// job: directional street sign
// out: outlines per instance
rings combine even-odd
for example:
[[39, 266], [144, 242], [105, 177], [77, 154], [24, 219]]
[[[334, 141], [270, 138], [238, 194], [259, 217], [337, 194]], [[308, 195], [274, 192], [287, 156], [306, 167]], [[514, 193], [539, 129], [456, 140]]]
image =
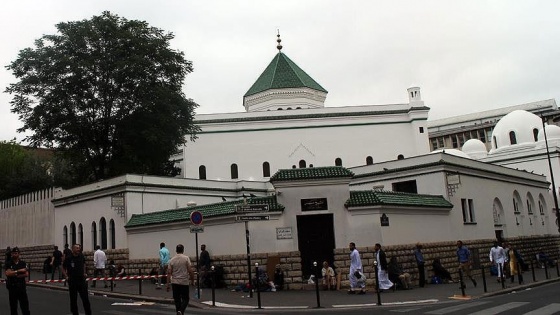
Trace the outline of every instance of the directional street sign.
[[243, 215], [239, 216], [236, 216], [236, 221], [255, 221], [266, 220], [270, 220], [270, 216], [268, 215]]
[[204, 226], [199, 225], [195, 225], [190, 227], [190, 232], [193, 233], [203, 233], [204, 231]]
[[265, 204], [250, 204], [246, 205], [237, 205], [236, 208], [236, 212], [239, 213], [251, 213], [268, 212], [269, 210], [269, 205]]

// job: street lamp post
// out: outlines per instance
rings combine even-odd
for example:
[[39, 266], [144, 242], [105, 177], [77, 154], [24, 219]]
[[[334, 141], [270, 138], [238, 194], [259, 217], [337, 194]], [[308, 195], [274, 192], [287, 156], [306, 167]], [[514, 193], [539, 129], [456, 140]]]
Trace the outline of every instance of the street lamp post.
[[550, 155], [547, 137], [546, 130], [545, 121], [544, 117], [540, 117], [542, 118], [543, 131], [548, 162], [551, 181], [552, 186], [552, 190], [554, 202], [555, 209], [556, 219], [558, 230], [560, 233], [560, 210], [558, 204], [558, 200], [556, 192], [556, 187], [553, 172]]

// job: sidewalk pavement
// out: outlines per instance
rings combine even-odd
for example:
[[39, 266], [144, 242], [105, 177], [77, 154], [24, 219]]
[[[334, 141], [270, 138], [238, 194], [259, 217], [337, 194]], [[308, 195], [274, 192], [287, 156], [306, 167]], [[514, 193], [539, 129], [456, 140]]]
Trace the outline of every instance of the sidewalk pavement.
[[[484, 291], [483, 279], [480, 275], [475, 278], [478, 283], [477, 287], [473, 287], [472, 281], [466, 279], [465, 297], [463, 296], [459, 283], [439, 284], [428, 284], [423, 288], [416, 287], [410, 290], [387, 291], [380, 293], [381, 305], [404, 305], [441, 302], [453, 299], [470, 299], [522, 290], [528, 288], [560, 280], [556, 268], [548, 269], [548, 280], [543, 269], [535, 269], [536, 282], [533, 279], [531, 270], [523, 273], [524, 284], [520, 285], [516, 276], [514, 284], [506, 278], [505, 287], [486, 271], [487, 292]], [[105, 288], [102, 280], [97, 282], [96, 288], [89, 288], [91, 294], [128, 299], [161, 303], [173, 303], [171, 292], [167, 292], [164, 286], [159, 288], [149, 279], [143, 280], [126, 280], [116, 281], [112, 293], [110, 288]], [[260, 292], [262, 308], [292, 309], [317, 307], [317, 295], [315, 290], [288, 290], [290, 291]], [[360, 307], [377, 305], [378, 301], [377, 295], [372, 288], [368, 288], [368, 292], [363, 295], [348, 295], [346, 290], [334, 291], [319, 291], [319, 298], [320, 306], [324, 308], [343, 308]], [[258, 308], [258, 293], [253, 293], [252, 299], [247, 292], [236, 292], [229, 289], [215, 289], [215, 307], [239, 309], [248, 308]], [[207, 288], [201, 289], [201, 299], [195, 299], [196, 287], [190, 286], [190, 307], [205, 308], [212, 308], [212, 290]], [[50, 283], [46, 284], [34, 283], [29, 283], [29, 285], [62, 290], [68, 289], [61, 283]], [[30, 280], [44, 280], [44, 275], [33, 271]]]

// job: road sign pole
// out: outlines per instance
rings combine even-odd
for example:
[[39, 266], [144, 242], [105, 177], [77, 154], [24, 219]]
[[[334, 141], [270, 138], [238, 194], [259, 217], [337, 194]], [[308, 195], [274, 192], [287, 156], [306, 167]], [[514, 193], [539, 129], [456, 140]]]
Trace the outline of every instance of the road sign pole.
[[197, 282], [197, 299], [200, 300], [200, 278], [199, 274], [200, 270], [199, 256], [198, 251], [198, 233], [195, 233], [195, 247], [197, 266], [197, 272], [196, 276]]
[[252, 266], [251, 267], [250, 248], [250, 236], [248, 226], [248, 221], [245, 221], [246, 243], [247, 258], [248, 276], [250, 285], [249, 296], [249, 297], [253, 298], [253, 286], [251, 274], [251, 270]]

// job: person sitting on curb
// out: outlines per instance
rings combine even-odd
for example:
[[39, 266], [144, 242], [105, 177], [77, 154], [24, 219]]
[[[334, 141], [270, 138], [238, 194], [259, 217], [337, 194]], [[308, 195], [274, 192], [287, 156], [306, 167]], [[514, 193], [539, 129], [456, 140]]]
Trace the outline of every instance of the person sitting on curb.
[[454, 282], [450, 273], [443, 266], [440, 259], [437, 258], [433, 261], [432, 265], [434, 276], [437, 277], [443, 281], [445, 281], [449, 283], [453, 283]]
[[395, 284], [395, 288], [397, 287], [397, 283], [400, 283], [402, 288], [406, 290], [412, 289], [411, 280], [411, 275], [403, 271], [402, 268], [398, 262], [395, 256], [391, 257], [389, 262], [388, 267], [389, 280]]

